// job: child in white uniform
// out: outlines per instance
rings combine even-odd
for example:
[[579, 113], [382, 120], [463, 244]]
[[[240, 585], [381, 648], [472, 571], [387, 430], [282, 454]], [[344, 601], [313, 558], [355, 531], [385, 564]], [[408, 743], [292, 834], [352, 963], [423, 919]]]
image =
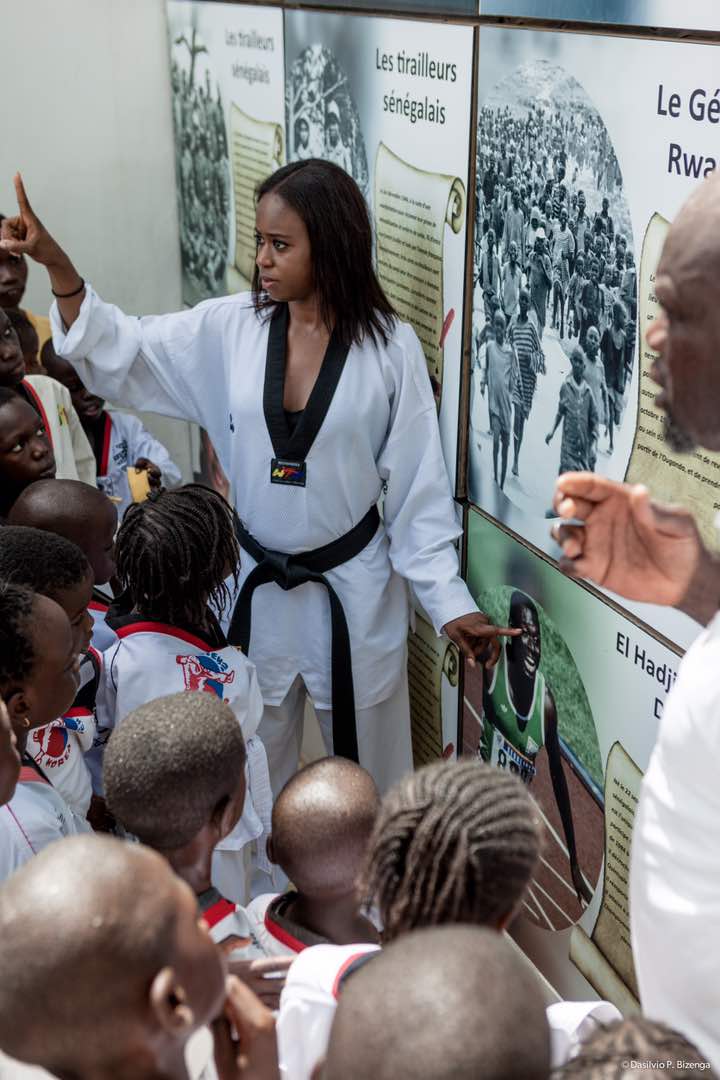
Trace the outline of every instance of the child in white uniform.
[[114, 542], [117, 525], [117, 510], [111, 500], [96, 488], [78, 481], [57, 479], [52, 481], [40, 480], [27, 487], [14, 503], [8, 517], [9, 524], [37, 528], [63, 537], [77, 545], [86, 556], [92, 569], [94, 581], [93, 598], [89, 606], [94, 623], [92, 643], [100, 653], [116, 640], [105, 620], [109, 599], [98, 588], [107, 585], [115, 575]]
[[232, 1061], [232, 1075], [240, 1076], [238, 1032], [254, 1031], [252, 1048], [243, 1044], [243, 1074], [264, 1076], [262, 1061], [277, 1067], [272, 1018], [247, 988], [227, 976], [216, 947], [198, 917], [193, 893], [154, 851], [113, 838], [94, 835], [69, 839], [47, 850], [0, 888], [0, 971], [0, 1045], [16, 1059], [48, 1070], [54, 1076], [130, 1077], [134, 1080], [183, 1080], [214, 1075], [186, 1063], [185, 1056], [192, 1038], [212, 1021], [218, 1060]]
[[252, 984], [264, 1000], [276, 1007], [283, 979], [264, 977], [284, 972], [290, 961], [268, 963], [243, 908], [227, 900], [217, 887], [218, 849], [235, 828], [248, 798], [246, 779], [247, 757], [243, 735], [231, 708], [214, 695], [197, 691], [177, 693], [154, 700], [130, 713], [111, 736], [105, 752], [104, 777], [109, 808], [120, 825], [133, 836], [162, 854], [197, 895], [199, 906], [215, 940], [234, 964], [243, 964], [256, 981]]
[[166, 448], [148, 431], [137, 417], [130, 414], [108, 409], [103, 399], [90, 393], [84, 386], [72, 365], [55, 353], [51, 340], [47, 340], [42, 351], [42, 360], [48, 374], [69, 392], [73, 405], [94, 453], [97, 472], [97, 486], [109, 496], [117, 500], [118, 516], [121, 521], [127, 507], [133, 500], [128, 480], [128, 468], [147, 471], [150, 487], [175, 487], [182, 481], [180, 470], [172, 460]]
[[0, 579], [24, 586], [57, 602], [68, 616], [73, 633], [76, 653], [80, 658], [80, 690], [70, 709], [50, 724], [33, 730], [26, 743], [26, 753], [35, 762], [76, 814], [83, 818], [87, 816], [92, 794], [90, 774], [84, 759], [84, 753], [92, 747], [96, 734], [93, 690], [97, 688], [99, 655], [89, 650], [93, 623], [88, 610], [93, 588], [92, 570], [85, 555], [76, 545], [62, 537], [39, 529], [8, 525], [0, 531]]
[[378, 793], [370, 774], [360, 766], [343, 758], [325, 758], [302, 769], [287, 783], [274, 802], [268, 852], [272, 862], [278, 865], [293, 887], [285, 893], [259, 896], [249, 904], [247, 912], [252, 930], [267, 955], [294, 956], [308, 947], [324, 943], [345, 944], [377, 941], [377, 931], [359, 909], [356, 886], [379, 805]]
[[4, 584], [0, 586], [0, 695], [4, 699], [23, 759], [23, 771], [13, 797], [0, 808], [0, 881], [4, 880], [47, 845], [62, 837], [89, 830], [90, 826], [74, 813], [38, 767], [24, 752], [29, 733], [61, 715], [71, 706], [78, 689], [78, 661], [71, 628], [67, 616], [56, 602], [19, 586]]
[[[265, 750], [256, 732], [264, 710], [254, 666], [237, 648], [229, 646], [208, 604], [222, 605], [226, 573], [237, 565], [238, 553], [230, 508], [221, 495], [199, 485], [190, 485], [171, 491], [163, 491], [129, 507], [117, 536], [116, 551], [118, 578], [125, 592], [107, 619], [119, 639], [104, 655], [104, 677], [98, 703], [99, 722], [115, 728], [131, 711], [161, 695], [181, 691], [202, 691], [229, 703], [243, 731], [248, 755], [249, 796], [242, 819], [218, 846], [216, 884], [228, 899], [242, 903], [246, 898], [242, 850], [247, 843], [268, 833], [272, 803]], [[270, 872], [262, 840], [257, 855], [258, 870]], [[96, 783], [100, 777], [94, 750], [91, 756]]]
[[[471, 760], [430, 764], [396, 785], [382, 800], [359, 885], [359, 899], [378, 916], [383, 946], [419, 928], [464, 923], [502, 932], [519, 910], [538, 863], [540, 851], [540, 821], [534, 802], [521, 781], [510, 774]], [[316, 1063], [323, 1058], [342, 979], [356, 961], [354, 947], [325, 946], [306, 950], [292, 966], [281, 998], [278, 1031], [281, 1065], [294, 1080], [309, 1080]], [[559, 1014], [554, 1019], [568, 1037], [568, 1014]], [[618, 1012], [606, 1002], [600, 1019], [610, 1019]], [[597, 1003], [591, 1003], [574, 1022], [577, 1028]]]

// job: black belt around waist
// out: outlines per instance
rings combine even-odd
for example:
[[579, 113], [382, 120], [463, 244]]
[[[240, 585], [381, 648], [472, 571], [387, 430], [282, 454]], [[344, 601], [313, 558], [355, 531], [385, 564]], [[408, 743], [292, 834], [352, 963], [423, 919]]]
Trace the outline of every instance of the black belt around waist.
[[358, 761], [358, 748], [350, 641], [346, 617], [339, 597], [325, 576], [326, 572], [348, 561], [360, 553], [374, 536], [380, 523], [378, 508], [374, 504], [360, 522], [344, 535], [320, 548], [295, 554], [288, 554], [263, 547], [244, 527], [237, 517], [235, 525], [239, 544], [257, 563], [243, 583], [234, 609], [227, 636], [230, 644], [240, 646], [247, 656], [250, 644], [252, 596], [256, 588], [263, 584], [274, 582], [286, 591], [308, 582], [317, 582], [326, 588], [330, 605], [331, 623], [331, 663], [333, 748], [336, 755]]

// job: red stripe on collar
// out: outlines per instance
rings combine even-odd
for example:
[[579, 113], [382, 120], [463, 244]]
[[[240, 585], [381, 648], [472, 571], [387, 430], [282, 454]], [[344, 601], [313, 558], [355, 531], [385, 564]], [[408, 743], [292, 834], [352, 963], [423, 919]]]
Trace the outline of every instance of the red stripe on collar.
[[307, 945], [276, 924], [267, 910], [264, 917], [264, 925], [269, 934], [282, 944], [289, 948], [296, 953], [303, 951]]
[[195, 646], [205, 651], [216, 651], [216, 649], [205, 641], [188, 631], [159, 622], [147, 621], [140, 621], [118, 627], [115, 631], [116, 635], [122, 639], [137, 633], [150, 633], [163, 635], [176, 638]]
[[22, 765], [20, 772], [18, 782], [23, 783], [41, 783], [49, 785], [50, 783], [48, 779], [37, 769], [28, 765]]
[[236, 911], [236, 905], [224, 899], [220, 899], [213, 904], [202, 913], [202, 918], [211, 929], [224, 919]]
[[105, 410], [104, 417], [105, 417], [102, 448], [99, 465], [99, 470], [98, 475], [102, 477], [106, 476], [108, 472], [109, 457], [112, 431], [112, 420], [109, 413]]
[[42, 418], [45, 431], [51, 449], [54, 449], [53, 444], [52, 434], [48, 420], [47, 414], [39, 395], [35, 389], [27, 379], [23, 379], [22, 384], [23, 390], [31, 395], [35, 404], [37, 410]]

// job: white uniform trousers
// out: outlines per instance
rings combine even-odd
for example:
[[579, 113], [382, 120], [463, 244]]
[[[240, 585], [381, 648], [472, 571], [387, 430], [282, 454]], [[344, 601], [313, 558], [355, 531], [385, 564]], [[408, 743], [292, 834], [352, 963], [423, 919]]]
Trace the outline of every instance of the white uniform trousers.
[[[407, 670], [404, 664], [402, 676], [395, 692], [387, 699], [371, 707], [356, 710], [356, 717], [360, 764], [371, 773], [382, 795], [394, 783], [413, 768]], [[307, 692], [302, 676], [297, 675], [281, 705], [266, 706], [258, 730], [267, 754], [271, 785], [274, 798], [298, 768], [304, 728], [304, 714]], [[332, 710], [316, 710], [324, 743], [328, 754], [332, 755]]]

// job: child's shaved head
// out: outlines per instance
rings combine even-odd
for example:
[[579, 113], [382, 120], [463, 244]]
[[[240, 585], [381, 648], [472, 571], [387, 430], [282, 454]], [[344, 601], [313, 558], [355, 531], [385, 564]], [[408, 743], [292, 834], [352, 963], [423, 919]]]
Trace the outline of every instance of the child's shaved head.
[[113, 543], [117, 522], [117, 512], [114, 505], [107, 496], [96, 488], [79, 480], [39, 480], [26, 488], [14, 503], [8, 515], [8, 524], [32, 527], [55, 533], [75, 543], [85, 554], [93, 569], [96, 585], [106, 584], [115, 574]]
[[244, 776], [246, 749], [238, 720], [228, 705], [212, 694], [197, 691], [177, 693], [153, 700], [132, 711], [113, 732], [105, 751], [103, 766], [106, 801], [119, 822], [145, 844], [165, 851], [187, 845], [211, 819], [219, 804], [227, 802], [235, 793]]
[[278, 796], [272, 813], [272, 858], [284, 871], [300, 893], [316, 897], [328, 897], [345, 894], [353, 888], [364, 857], [379, 805], [378, 793], [370, 774], [360, 766], [343, 758], [336, 757], [323, 759], [302, 769], [290, 779]]
[[548, 1080], [550, 1059], [550, 1039], [540, 985], [528, 963], [503, 936], [483, 928], [456, 926], [413, 931], [374, 955], [343, 985], [321, 1080], [463, 1080]]
[[224, 993], [223, 965], [208, 935], [197, 924], [195, 897], [159, 856], [145, 848], [108, 837], [85, 835], [53, 843], [6, 881], [0, 890], [0, 1047], [12, 1056], [59, 1074], [84, 1076], [95, 1070], [107, 1075], [126, 1075], [127, 1060], [140, 1053], [145, 1064], [181, 1048], [191, 1032], [217, 1014]]

